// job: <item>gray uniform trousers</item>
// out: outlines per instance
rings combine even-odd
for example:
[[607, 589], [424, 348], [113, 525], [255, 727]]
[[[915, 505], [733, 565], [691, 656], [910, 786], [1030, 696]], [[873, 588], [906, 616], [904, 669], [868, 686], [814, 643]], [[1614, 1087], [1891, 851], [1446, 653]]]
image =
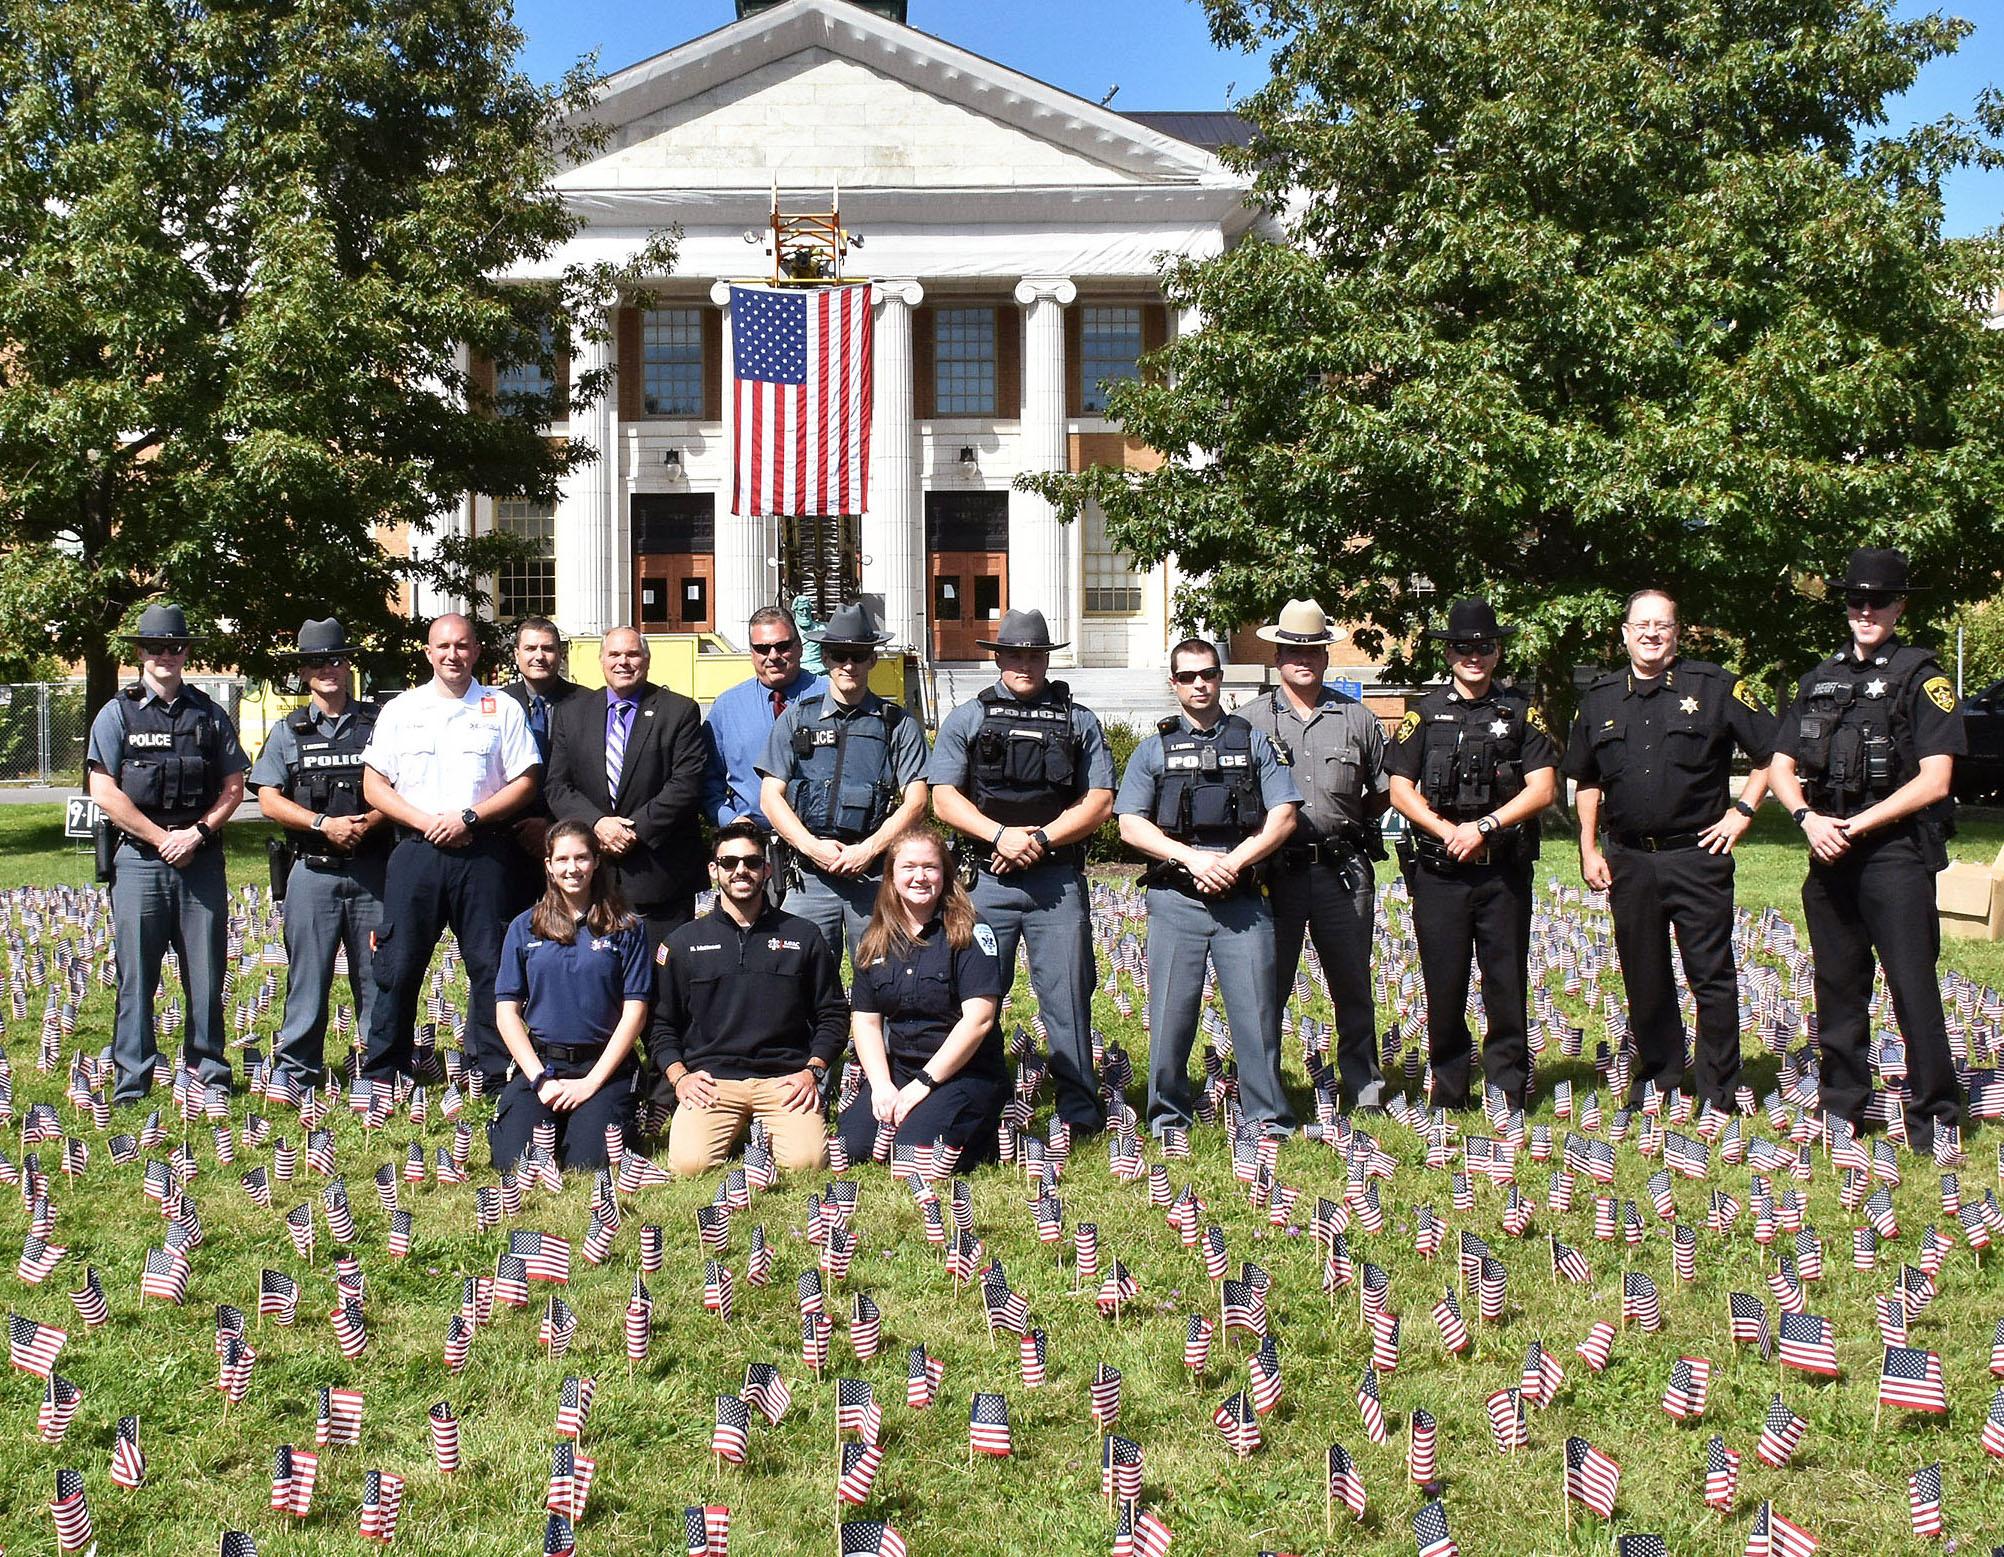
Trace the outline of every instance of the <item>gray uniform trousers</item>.
[[1147, 890], [1148, 933], [1149, 1077], [1148, 1123], [1151, 1131], [1191, 1123], [1193, 1095], [1188, 1071], [1199, 1019], [1207, 953], [1215, 967], [1237, 1066], [1243, 1116], [1276, 1132], [1292, 1130], [1294, 1121], [1281, 1083], [1279, 1061], [1279, 1006], [1274, 996], [1274, 915], [1264, 892], [1244, 891], [1209, 899], [1161, 887]]
[[346, 946], [350, 992], [356, 1006], [358, 1031], [366, 1035], [377, 989], [372, 973], [373, 935], [382, 922], [387, 855], [381, 848], [362, 856], [307, 856], [295, 862], [288, 877], [284, 913], [284, 941], [288, 962], [288, 982], [282, 1024], [273, 1046], [273, 1068], [304, 1086], [318, 1085], [325, 1065], [325, 1039], [337, 951]]
[[1321, 864], [1275, 865], [1268, 881], [1274, 912], [1276, 949], [1276, 999], [1283, 1010], [1294, 983], [1305, 937], [1312, 937], [1329, 988], [1337, 1032], [1336, 1060], [1345, 1104], [1376, 1108], [1384, 1103], [1385, 1086], [1377, 1058], [1374, 1007], [1370, 979], [1371, 946], [1374, 924], [1375, 883], [1370, 860], [1360, 857], [1338, 866]]
[[1091, 1000], [1097, 977], [1083, 877], [1071, 864], [1053, 862], [998, 876], [984, 869], [978, 873], [971, 896], [979, 917], [993, 929], [1004, 993], [1013, 985], [1018, 942], [1027, 943], [1030, 981], [1048, 1036], [1058, 1115], [1076, 1129], [1101, 1129], [1105, 1120], [1098, 1100], [1091, 1041]]
[[839, 964], [846, 946], [853, 965], [856, 947], [867, 925], [881, 884], [881, 871], [860, 877], [842, 877], [822, 872], [803, 859], [799, 860], [801, 883], [790, 891], [781, 905], [784, 911], [804, 918], [815, 924]]
[[114, 1102], [125, 1103], [141, 1100], [151, 1088], [157, 1051], [153, 1000], [165, 954], [171, 947], [177, 954], [188, 1003], [184, 1035], [185, 1062], [205, 1084], [231, 1081], [232, 1071], [227, 1055], [222, 986], [227, 944], [228, 901], [223, 849], [218, 842], [201, 846], [182, 869], [164, 862], [150, 849], [142, 851], [127, 840], [117, 848], [111, 892], [118, 988], [113, 1044], [116, 1077]]

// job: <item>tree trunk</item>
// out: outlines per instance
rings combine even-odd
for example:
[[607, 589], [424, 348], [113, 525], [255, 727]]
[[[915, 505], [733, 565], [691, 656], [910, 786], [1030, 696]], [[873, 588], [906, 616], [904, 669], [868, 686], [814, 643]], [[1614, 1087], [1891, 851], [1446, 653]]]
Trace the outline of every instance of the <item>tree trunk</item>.
[[94, 718], [97, 711], [116, 694], [119, 684], [120, 660], [117, 652], [105, 646], [86, 650], [83, 659], [85, 682], [85, 706], [88, 717]]

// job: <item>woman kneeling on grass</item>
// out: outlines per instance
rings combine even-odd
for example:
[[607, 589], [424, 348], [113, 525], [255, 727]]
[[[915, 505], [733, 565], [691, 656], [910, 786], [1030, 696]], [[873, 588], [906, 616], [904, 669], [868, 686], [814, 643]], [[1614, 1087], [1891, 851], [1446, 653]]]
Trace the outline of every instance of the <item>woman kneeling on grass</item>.
[[516, 1067], [488, 1129], [494, 1166], [512, 1166], [529, 1146], [537, 1125], [552, 1125], [562, 1168], [596, 1169], [608, 1163], [604, 1128], [616, 1123], [630, 1139], [634, 1124], [635, 1041], [650, 1009], [654, 973], [647, 932], [600, 870], [600, 848], [589, 826], [565, 820], [550, 827], [545, 838], [546, 889], [539, 903], [513, 920], [506, 934], [496, 984], [496, 1023]]
[[839, 1130], [852, 1162], [870, 1158], [880, 1125], [892, 1127], [894, 1145], [928, 1148], [937, 1140], [960, 1151], [960, 1166], [971, 1166], [996, 1156], [996, 1129], [1009, 1093], [1002, 1037], [995, 1021], [1001, 993], [995, 937], [954, 875], [943, 839], [928, 827], [916, 826], [895, 837], [885, 853], [886, 867], [871, 919], [859, 942], [852, 992], [852, 1038], [869, 1084], [840, 1117]]

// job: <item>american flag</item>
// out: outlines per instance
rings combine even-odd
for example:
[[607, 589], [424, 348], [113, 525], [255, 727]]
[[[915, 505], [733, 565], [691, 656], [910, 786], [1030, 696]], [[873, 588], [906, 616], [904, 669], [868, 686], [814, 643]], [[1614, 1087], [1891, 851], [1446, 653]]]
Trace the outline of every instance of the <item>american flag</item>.
[[270, 1500], [271, 1511], [290, 1514], [301, 1519], [308, 1517], [317, 1480], [318, 1456], [315, 1452], [296, 1449], [289, 1445], [282, 1445], [275, 1451]]
[[1709, 1440], [1707, 1446], [1707, 1463], [1704, 1498], [1707, 1505], [1722, 1512], [1730, 1510], [1736, 1493], [1741, 1455], [1726, 1445], [1722, 1437], [1715, 1434]]
[[1908, 1409], [1939, 1413], [1948, 1410], [1939, 1355], [1929, 1351], [1901, 1346], [1885, 1346], [1878, 1391], [1878, 1403]]
[[865, 285], [806, 289], [732, 288], [730, 317], [733, 336], [734, 442], [733, 513], [758, 515], [840, 515], [866, 512], [872, 387], [873, 289]]
[[1818, 1540], [1810, 1533], [1774, 1512], [1771, 1503], [1763, 1503], [1750, 1530], [1744, 1557], [1813, 1557], [1819, 1546]]
[[1440, 1333], [1443, 1345], [1450, 1353], [1458, 1354], [1468, 1348], [1471, 1342], [1459, 1304], [1452, 1289], [1447, 1289], [1442, 1300], [1434, 1305], [1432, 1314]]
[[95, 1266], [85, 1265], [83, 1285], [70, 1294], [73, 1305], [87, 1328], [94, 1329], [107, 1323], [109, 1319], [108, 1305], [100, 1276]]
[[1694, 1419], [1704, 1414], [1708, 1395], [1711, 1365], [1708, 1359], [1683, 1356], [1673, 1365], [1662, 1401], [1662, 1409], [1675, 1420]]
[[883, 1408], [875, 1399], [873, 1386], [868, 1380], [842, 1379], [837, 1381], [836, 1404], [837, 1432], [855, 1432], [867, 1441], [876, 1441], [881, 1435], [883, 1423]]
[[1624, 1273], [1622, 1308], [1623, 1317], [1637, 1322], [1644, 1331], [1653, 1332], [1660, 1329], [1663, 1323], [1657, 1290], [1652, 1280], [1644, 1273], [1630, 1270]]
[[1486, 1398], [1484, 1404], [1497, 1453], [1511, 1453], [1528, 1446], [1528, 1424], [1522, 1392], [1517, 1386], [1495, 1391]]
[[545, 1557], [575, 1557], [575, 1533], [572, 1523], [561, 1514], [551, 1512], [546, 1519], [543, 1551]]
[[83, 1399], [83, 1392], [61, 1375], [51, 1374], [47, 1380], [37, 1417], [37, 1434], [44, 1444], [56, 1444], [62, 1441], [75, 1414]]
[[1327, 1499], [1342, 1504], [1351, 1510], [1355, 1519], [1361, 1522], [1367, 1505], [1366, 1493], [1361, 1476], [1350, 1453], [1341, 1444], [1332, 1444], [1326, 1453]]
[[1041, 1328], [1033, 1327], [1020, 1336], [1018, 1345], [1020, 1378], [1025, 1388], [1039, 1388], [1045, 1383], [1047, 1375], [1047, 1336]]
[[1110, 1435], [1102, 1440], [1101, 1494], [1104, 1499], [1133, 1502], [1140, 1498], [1143, 1486], [1143, 1451], [1138, 1443], [1117, 1435]]
[[1388, 1441], [1388, 1437], [1376, 1371], [1368, 1366], [1363, 1371], [1356, 1392], [1356, 1397], [1363, 1426], [1372, 1442], [1382, 1444]]
[[1424, 1506], [1413, 1516], [1412, 1525], [1417, 1557], [1459, 1557], [1458, 1547], [1449, 1533], [1448, 1521], [1443, 1505], [1437, 1500]]
[[1821, 1375], [1835, 1377], [1839, 1371], [1835, 1352], [1834, 1337], [1829, 1321], [1817, 1316], [1784, 1312], [1779, 1319], [1779, 1355], [1781, 1364]]
[[1944, 1527], [1942, 1504], [1943, 1491], [1941, 1466], [1938, 1462], [1916, 1470], [1909, 1478], [1909, 1510], [1913, 1533], [1918, 1538], [1931, 1538], [1941, 1534]]
[[87, 1549], [93, 1544], [93, 1531], [82, 1473], [74, 1469], [60, 1469], [55, 1472], [55, 1489], [50, 1508], [54, 1522], [59, 1551], [67, 1553]]
[[359, 1445], [365, 1398], [360, 1390], [324, 1386], [320, 1392], [316, 1433], [316, 1448], [351, 1446]]
[[727, 1322], [731, 1316], [734, 1300], [734, 1279], [728, 1267], [715, 1260], [709, 1260], [704, 1263], [702, 1297], [703, 1309], [717, 1313], [719, 1319]]
[[595, 1461], [579, 1454], [574, 1444], [567, 1441], [553, 1446], [545, 1509], [565, 1516], [574, 1522], [582, 1519], [596, 1468]]
[[1617, 1463], [1582, 1437], [1572, 1436], [1567, 1439], [1565, 1446], [1565, 1490], [1567, 1496], [1580, 1502], [1603, 1518], [1612, 1518], [1621, 1470]]
[[1776, 1395], [1772, 1399], [1761, 1429], [1756, 1449], [1757, 1457], [1768, 1465], [1778, 1468], [1786, 1466], [1806, 1431], [1807, 1423], [1797, 1415]]
[[969, 1435], [970, 1448], [973, 1452], [1006, 1457], [1012, 1453], [1012, 1443], [1006, 1398], [999, 1393], [977, 1392], [971, 1401]]
[[[1098, 1363], [1090, 1386], [1089, 1403], [1090, 1412], [1094, 1421], [1104, 1427], [1116, 1421], [1120, 1414], [1122, 1390], [1122, 1375], [1119, 1369], [1105, 1363]], [[1278, 1365], [1276, 1356], [1273, 1363], [1277, 1391]]]
[[715, 1410], [711, 1446], [712, 1454], [732, 1464], [743, 1464], [747, 1454], [751, 1407], [741, 1398], [734, 1395], [715, 1396]]
[[1438, 1423], [1433, 1413], [1417, 1407], [1410, 1415], [1408, 1462], [1410, 1479], [1422, 1489], [1430, 1485], [1436, 1480], [1438, 1458]]
[[287, 1274], [266, 1268], [261, 1273], [258, 1309], [260, 1316], [274, 1317], [279, 1325], [291, 1325], [294, 1321], [300, 1293], [297, 1282]]
[[1656, 1534], [1635, 1534], [1617, 1536], [1616, 1557], [1669, 1557], [1669, 1550], [1663, 1537]]
[[184, 1255], [172, 1249], [150, 1249], [146, 1255], [142, 1271], [141, 1290], [143, 1296], [159, 1298], [177, 1305], [184, 1303], [190, 1265]]
[[566, 1376], [562, 1382], [555, 1418], [554, 1430], [558, 1435], [575, 1439], [581, 1436], [589, 1420], [596, 1391], [596, 1382], [593, 1376]]
[[858, 1292], [852, 1295], [849, 1331], [851, 1345], [859, 1361], [868, 1361], [876, 1355], [881, 1345], [882, 1317], [880, 1308], [870, 1295]]
[[1994, 1393], [1980, 1437], [1983, 1449], [1994, 1457], [2004, 1458], [2004, 1385], [2000, 1385]]
[[120, 1417], [116, 1425], [112, 1451], [109, 1478], [115, 1486], [132, 1490], [142, 1485], [146, 1475], [146, 1459], [139, 1443], [139, 1425], [137, 1415]]
[[523, 1261], [528, 1279], [560, 1283], [569, 1282], [571, 1246], [567, 1240], [549, 1234], [524, 1230], [510, 1232], [508, 1254]]
[[1260, 1447], [1261, 1438], [1257, 1413], [1243, 1390], [1231, 1396], [1214, 1409], [1213, 1421], [1227, 1444], [1240, 1458], [1249, 1455]]
[[1155, 1510], [1137, 1505], [1132, 1505], [1132, 1549], [1136, 1557], [1166, 1557], [1173, 1539], [1171, 1529]]
[[1200, 1373], [1207, 1367], [1215, 1328], [1208, 1316], [1194, 1313], [1187, 1316], [1183, 1358], [1185, 1366], [1191, 1371]]
[[393, 1543], [405, 1480], [401, 1475], [374, 1469], [365, 1472], [363, 1499], [359, 1520], [359, 1533], [363, 1538], [374, 1540], [386, 1545]]
[[9, 1321], [10, 1363], [14, 1368], [46, 1378], [50, 1376], [57, 1357], [67, 1340], [67, 1333], [61, 1329], [40, 1324], [19, 1314], [11, 1314]]
[[776, 1365], [763, 1362], [747, 1363], [739, 1396], [756, 1406], [771, 1425], [776, 1425], [790, 1407], [792, 1396]]
[[691, 1506], [684, 1508], [685, 1536], [685, 1557], [728, 1557], [728, 1543], [731, 1520], [731, 1509], [721, 1505]]
[[840, 1557], [907, 1557], [907, 1544], [889, 1523], [881, 1521], [845, 1521], [840, 1526]]
[[460, 1440], [458, 1420], [449, 1402], [441, 1401], [433, 1405], [428, 1412], [428, 1428], [432, 1442], [435, 1465], [440, 1474], [452, 1474], [458, 1470], [460, 1462]]
[[884, 1455], [884, 1446], [878, 1442], [845, 1442], [840, 1445], [841, 1461], [838, 1474], [837, 1493], [839, 1502], [859, 1505], [869, 1500], [876, 1474]]
[[1736, 1343], [1758, 1345], [1763, 1360], [1770, 1354], [1771, 1340], [1766, 1307], [1759, 1299], [1743, 1293], [1734, 1292], [1729, 1294], [1729, 1313], [1731, 1336]]
[[936, 1396], [944, 1371], [944, 1361], [930, 1355], [923, 1344], [911, 1347], [908, 1351], [906, 1401], [908, 1408], [918, 1410], [930, 1408]]

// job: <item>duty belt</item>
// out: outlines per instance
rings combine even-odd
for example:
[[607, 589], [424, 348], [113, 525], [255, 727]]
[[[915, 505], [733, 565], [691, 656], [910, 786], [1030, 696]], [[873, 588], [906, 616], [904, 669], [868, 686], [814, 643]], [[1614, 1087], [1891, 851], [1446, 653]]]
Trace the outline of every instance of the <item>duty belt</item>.
[[1298, 868], [1316, 864], [1338, 866], [1359, 857], [1362, 851], [1353, 843], [1346, 839], [1317, 839], [1304, 844], [1285, 845], [1278, 852], [1279, 861], [1286, 866]]
[[1613, 841], [1625, 848], [1645, 852], [1666, 852], [1690, 848], [1699, 845], [1703, 835], [1699, 832], [1663, 833], [1615, 832], [1610, 835]]
[[[1085, 861], [1085, 847], [1082, 843], [1052, 847], [1032, 866], [1003, 873], [1018, 876], [1025, 875], [1030, 871], [1056, 865], [1076, 871], [1083, 868]], [[995, 856], [992, 851], [975, 853], [975, 863], [978, 870], [995, 875]]]

